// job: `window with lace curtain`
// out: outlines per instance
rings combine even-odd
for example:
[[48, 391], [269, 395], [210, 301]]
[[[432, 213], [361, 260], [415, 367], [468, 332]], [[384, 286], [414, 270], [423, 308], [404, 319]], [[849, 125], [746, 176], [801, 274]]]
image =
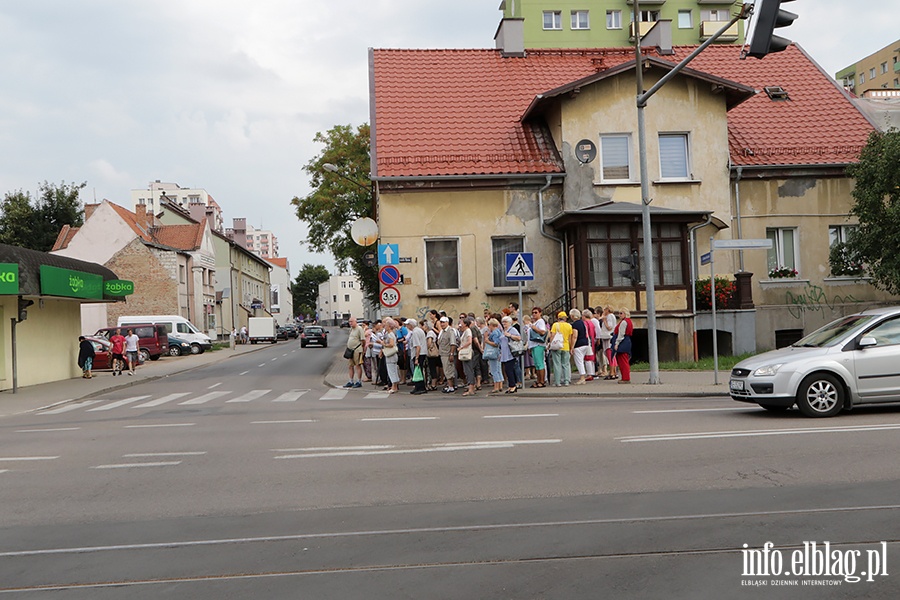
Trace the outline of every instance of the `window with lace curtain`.
[[[627, 270], [627, 265], [620, 261], [630, 256], [633, 250], [638, 250], [642, 272], [643, 270], [643, 232], [641, 223], [611, 223], [587, 225], [587, 237], [588, 283], [590, 288], [632, 288], [631, 280], [620, 272]], [[651, 225], [653, 236], [653, 267], [655, 284], [661, 286], [679, 286], [685, 283], [683, 252], [684, 246], [683, 224], [678, 223], [657, 223]]]

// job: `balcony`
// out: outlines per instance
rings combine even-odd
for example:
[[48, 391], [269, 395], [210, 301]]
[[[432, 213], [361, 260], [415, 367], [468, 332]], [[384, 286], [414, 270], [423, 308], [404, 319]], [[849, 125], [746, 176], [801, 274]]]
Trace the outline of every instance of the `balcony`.
[[[702, 21], [700, 31], [700, 41], [708, 39], [727, 23], [727, 21]], [[739, 36], [739, 22], [736, 22], [723, 33], [717, 40], [719, 42], [733, 42], [738, 40]]]
[[[640, 36], [643, 38], [650, 30], [654, 26], [659, 22], [657, 21], [649, 21], [647, 22], [640, 22], [639, 25]], [[635, 30], [635, 24], [633, 21], [630, 25], [629, 34], [629, 39], [634, 42]]]

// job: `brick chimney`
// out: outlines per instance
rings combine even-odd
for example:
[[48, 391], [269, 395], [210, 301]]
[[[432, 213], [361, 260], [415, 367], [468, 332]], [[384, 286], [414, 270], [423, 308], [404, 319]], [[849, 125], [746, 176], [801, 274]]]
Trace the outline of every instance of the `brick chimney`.
[[153, 217], [152, 213], [148, 214], [146, 210], [146, 206], [141, 204], [135, 205], [135, 219], [138, 226], [145, 231], [149, 231], [153, 224], [152, 217]]
[[99, 207], [99, 203], [92, 204], [84, 204], [84, 220], [87, 221], [91, 216], [95, 210]]

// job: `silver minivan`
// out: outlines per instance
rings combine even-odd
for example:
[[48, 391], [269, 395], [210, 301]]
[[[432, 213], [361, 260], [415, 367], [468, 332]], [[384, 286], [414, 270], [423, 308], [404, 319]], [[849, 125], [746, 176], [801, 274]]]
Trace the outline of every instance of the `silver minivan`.
[[805, 337], [789, 347], [763, 353], [740, 362], [733, 368], [729, 382], [731, 398], [738, 401], [755, 403], [768, 410], [783, 411], [796, 404], [801, 413], [809, 417], [830, 417], [858, 405], [874, 403], [900, 402], [900, 306], [870, 310], [840, 318]]

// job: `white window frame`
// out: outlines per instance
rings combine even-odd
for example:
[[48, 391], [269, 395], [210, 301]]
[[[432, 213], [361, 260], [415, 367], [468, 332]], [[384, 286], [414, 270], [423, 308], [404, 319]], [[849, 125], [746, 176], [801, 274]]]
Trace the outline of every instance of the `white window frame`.
[[731, 9], [711, 9], [709, 10], [701, 10], [701, 21], [727, 22], [731, 20]]
[[[693, 14], [692, 10], [688, 9], [683, 9], [678, 11], [678, 25], [677, 25], [679, 29], [693, 29]], [[682, 17], [687, 16], [686, 23], [684, 23]]]
[[[632, 155], [632, 142], [630, 133], [609, 133], [600, 135], [600, 147], [598, 152], [600, 159], [600, 181], [606, 183], [611, 183], [634, 182], [634, 173]], [[626, 152], [628, 175], [626, 179], [618, 178], [606, 178], [604, 167], [604, 153], [603, 149], [604, 143], [604, 139], [612, 140], [613, 139], [624, 139], [625, 139], [627, 147]], [[610, 168], [618, 167], [622, 165], [616, 165]]]
[[[561, 15], [561, 11], [543, 11], [543, 30], [562, 30]], [[548, 16], [550, 19], [548, 28]]]
[[[691, 145], [690, 135], [686, 132], [666, 132], [658, 134], [659, 154], [659, 172], [661, 181], [687, 181], [692, 180]], [[684, 158], [683, 165], [684, 173], [677, 175], [664, 175], [663, 138], [668, 139], [673, 139], [678, 138], [683, 140]]]
[[[461, 290], [461, 282], [460, 237], [433, 237], [433, 238], [423, 238], [424, 249], [423, 254], [425, 258], [424, 264], [425, 274], [425, 291], [430, 292], [455, 291]], [[454, 242], [456, 250], [456, 285], [452, 287], [430, 287], [429, 269], [430, 261], [428, 252], [429, 244], [436, 242]]]
[[589, 10], [572, 10], [570, 16], [570, 24], [572, 30], [589, 30], [590, 28]]
[[[772, 227], [766, 229], [766, 238], [773, 240], [773, 246], [767, 252], [767, 264], [766, 273], [774, 267], [791, 267], [799, 273], [800, 272], [799, 257], [799, 227]], [[792, 232], [793, 242], [793, 254], [790, 258], [785, 255], [785, 249], [784, 234], [788, 231]], [[775, 258], [775, 265], [772, 264], [772, 258]]]
[[865, 83], [865, 73], [860, 73], [859, 76], [859, 83], [861, 84]]
[[606, 28], [610, 30], [622, 30], [622, 10], [606, 10]]
[[[509, 252], [526, 252], [524, 236], [509, 235], [505, 236], [492, 236], [491, 241], [492, 273], [492, 282], [494, 288], [517, 287], [517, 282], [509, 282], [505, 280], [505, 272], [506, 268], [505, 259], [505, 251], [501, 257], [500, 255], [495, 256], [495, 242], [502, 240], [515, 240], [521, 242], [521, 250], [506, 250]], [[495, 280], [495, 276], [501, 271], [503, 276]]]
[[869, 78], [870, 80], [875, 79], [876, 75], [876, 70], [874, 67], [869, 69]]
[[847, 243], [850, 232], [859, 228], [859, 224], [846, 224], [842, 225], [829, 225], [829, 249], [836, 243]]

